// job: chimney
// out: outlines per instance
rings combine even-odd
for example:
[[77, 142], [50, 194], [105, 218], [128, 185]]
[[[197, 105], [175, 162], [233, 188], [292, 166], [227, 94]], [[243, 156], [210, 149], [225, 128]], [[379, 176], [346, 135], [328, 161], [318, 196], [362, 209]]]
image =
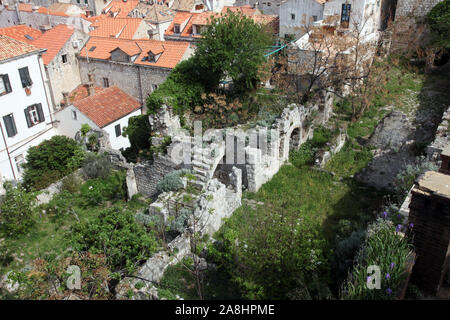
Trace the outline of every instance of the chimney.
[[69, 92], [62, 92], [64, 104], [65, 107], [66, 105], [66, 107], [70, 105]]
[[95, 85], [94, 79], [94, 75], [93, 73], [89, 73], [88, 76], [88, 84], [87, 82], [88, 88], [88, 95], [91, 96], [95, 94], [95, 89], [94, 85]]

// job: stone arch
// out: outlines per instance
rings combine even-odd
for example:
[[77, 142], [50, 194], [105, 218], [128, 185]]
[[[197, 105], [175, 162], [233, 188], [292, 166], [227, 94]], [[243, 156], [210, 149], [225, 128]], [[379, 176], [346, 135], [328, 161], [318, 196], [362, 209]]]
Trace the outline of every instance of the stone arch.
[[301, 142], [303, 138], [302, 133], [303, 135], [302, 128], [300, 127], [297, 127], [293, 128], [290, 135], [289, 136], [289, 152], [293, 150], [298, 150], [301, 144]]

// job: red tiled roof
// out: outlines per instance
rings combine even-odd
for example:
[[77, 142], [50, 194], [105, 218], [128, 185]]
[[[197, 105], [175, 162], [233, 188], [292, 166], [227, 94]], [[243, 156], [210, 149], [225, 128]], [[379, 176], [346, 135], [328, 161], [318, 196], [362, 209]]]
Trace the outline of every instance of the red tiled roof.
[[39, 48], [27, 43], [8, 37], [9, 36], [0, 35], [0, 61], [5, 60], [23, 55], [28, 53], [40, 51]]
[[[11, 38], [31, 44], [35, 39], [39, 38], [42, 34], [41, 30], [34, 29], [25, 25], [17, 25], [15, 26], [8, 27], [2, 28], [0, 28], [0, 33], [1, 35], [5, 35]], [[28, 36], [32, 38], [32, 39], [27, 38], [26, 36]]]
[[[179, 61], [181, 60], [189, 46], [189, 43], [177, 41], [163, 41], [148, 39], [150, 40], [134, 40], [118, 39], [95, 37], [91, 37], [79, 54], [82, 57], [88, 57], [94, 59], [108, 60], [112, 57], [110, 52], [118, 48], [131, 56], [140, 55], [134, 60], [134, 64], [145, 65], [166, 68], [174, 68]], [[162, 50], [162, 54], [156, 62], [142, 61], [142, 60], [151, 50], [155, 55], [160, 53]], [[96, 48], [92, 50], [93, 46]]]
[[[50, 8], [42, 7], [38, 7], [37, 12], [43, 14], [59, 16], [64, 16], [66, 17], [71, 16], [75, 16], [72, 14], [70, 15], [64, 12], [52, 10], [51, 6]], [[19, 3], [18, 10], [24, 12], [33, 12], [32, 7], [33, 9], [33, 5], [28, 3]], [[78, 15], [86, 20], [87, 16], [83, 14]], [[58, 8], [62, 8], [59, 6], [55, 6], [54, 8], [58, 10]], [[64, 5], [68, 5], [70, 4], [66, 4]]]
[[[69, 100], [71, 103], [76, 102], [85, 98], [89, 96], [88, 85], [84, 84], [80, 84], [80, 85], [69, 93]], [[95, 92], [97, 93], [101, 92], [104, 88], [95, 86]], [[63, 99], [59, 102], [64, 105], [64, 100]]]
[[260, 11], [258, 9], [254, 8], [250, 5], [245, 5], [241, 6], [224, 6], [224, 8], [222, 10], [222, 14], [226, 14], [228, 10], [229, 10], [236, 13], [236, 12], [240, 12], [245, 15], [247, 16], [251, 16], [255, 15], [260, 14]]
[[[195, 16], [199, 15], [199, 13], [179, 12], [177, 12], [175, 17], [174, 19], [166, 31], [165, 30], [165, 35], [169, 36], [174, 35], [174, 25], [177, 24], [181, 24], [187, 20], [188, 18], [189, 20], [185, 27], [181, 32], [180, 36], [183, 37], [200, 37], [198, 36], [193, 36], [192, 33], [192, 28], [193, 20]], [[180, 22], [177, 21], [182, 21]]]
[[93, 23], [90, 27], [95, 27], [95, 29], [89, 33], [90, 36], [101, 37], [115, 37], [119, 34], [118, 38], [127, 39], [133, 39], [134, 36], [141, 23], [145, 23], [143, 19], [133, 18], [109, 18], [99, 19]]
[[48, 65], [55, 57], [61, 49], [70, 38], [74, 32], [74, 28], [63, 24], [59, 24], [43, 34], [42, 36], [33, 42], [34, 46], [47, 49], [47, 52], [43, 56], [43, 61], [45, 65]]
[[209, 11], [205, 11], [205, 12], [200, 13], [193, 17], [192, 20], [192, 24], [195, 25], [209, 25], [209, 22], [213, 16], [217, 18], [218, 16], [219, 18], [220, 14]]
[[114, 85], [101, 91], [93, 95], [77, 101], [73, 102], [74, 106], [101, 128], [102, 128], [115, 121], [120, 119], [141, 107], [139, 102]]
[[131, 11], [139, 4], [139, 0], [129, 0], [125, 2], [121, 0], [113, 0], [108, 6], [103, 9], [103, 12], [108, 12], [105, 14], [117, 13], [116, 18], [126, 18]]

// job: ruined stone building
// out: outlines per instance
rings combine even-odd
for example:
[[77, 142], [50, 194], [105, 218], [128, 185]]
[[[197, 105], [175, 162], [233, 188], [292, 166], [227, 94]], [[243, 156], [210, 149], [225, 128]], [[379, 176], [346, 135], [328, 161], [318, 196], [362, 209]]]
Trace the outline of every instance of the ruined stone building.
[[93, 73], [95, 80], [95, 85], [106, 88], [114, 85], [126, 92], [139, 101], [144, 105], [146, 97], [162, 83], [163, 83], [172, 69], [180, 62], [190, 57], [193, 53], [193, 49], [188, 42], [181, 42], [150, 40], [134, 40], [118, 39], [98, 37], [91, 37], [81, 51], [79, 57], [80, 70], [82, 83], [88, 83], [88, 74]]

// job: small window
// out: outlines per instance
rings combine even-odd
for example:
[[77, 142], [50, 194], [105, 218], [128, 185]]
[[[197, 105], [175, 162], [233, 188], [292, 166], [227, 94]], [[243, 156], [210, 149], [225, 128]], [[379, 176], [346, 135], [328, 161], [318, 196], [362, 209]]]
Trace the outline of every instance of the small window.
[[315, 15], [312, 16], [314, 22], [318, 20], [318, 17]]
[[291, 20], [295, 20], [295, 14], [292, 14], [291, 12]]
[[84, 0], [85, 4], [88, 4], [88, 0]]
[[8, 137], [12, 137], [16, 135], [17, 133], [17, 129], [15, 123], [13, 114], [11, 112], [11, 114], [4, 116], [3, 119], [7, 133]]
[[63, 54], [65, 55], [62, 55], [62, 61], [63, 63], [67, 63], [68, 59], [67, 61], [67, 54]]
[[79, 0], [77, 0], [77, 3], [80, 4], [82, 2]]
[[18, 173], [22, 173], [23, 171], [23, 167], [21, 166], [25, 163], [25, 159], [22, 153], [21, 155], [19, 155], [15, 157], [15, 161], [17, 168]]
[[77, 120], [77, 112], [74, 110], [72, 110], [72, 118], [75, 120]]
[[119, 124], [115, 126], [115, 130], [116, 136], [117, 137], [121, 136], [121, 128], [120, 124]]
[[32, 85], [32, 82], [29, 73], [28, 67], [23, 67], [25, 68], [20, 68], [19, 71], [20, 76], [23, 88], [27, 87]]
[[107, 78], [103, 78], [103, 84], [105, 88], [108, 88], [109, 86], [109, 79]]
[[341, 26], [344, 28], [348, 28], [349, 27], [351, 8], [351, 4], [342, 4], [341, 22]]
[[174, 33], [179, 34], [180, 32], [180, 25], [176, 24], [175, 26], [174, 24]]
[[158, 85], [156, 84], [152, 84], [152, 91], [155, 91], [158, 87]]
[[6, 94], [12, 92], [11, 87], [9, 79], [9, 76], [6, 74], [2, 75], [0, 75], [0, 95]]
[[45, 121], [45, 118], [43, 112], [42, 106], [39, 102], [39, 104], [35, 104], [28, 107], [24, 109], [25, 117], [29, 128], [35, 125]]

